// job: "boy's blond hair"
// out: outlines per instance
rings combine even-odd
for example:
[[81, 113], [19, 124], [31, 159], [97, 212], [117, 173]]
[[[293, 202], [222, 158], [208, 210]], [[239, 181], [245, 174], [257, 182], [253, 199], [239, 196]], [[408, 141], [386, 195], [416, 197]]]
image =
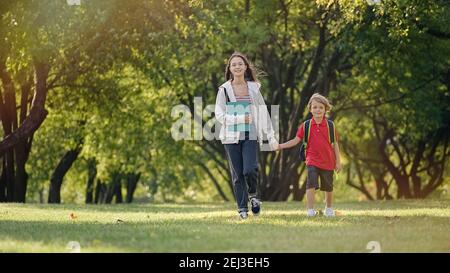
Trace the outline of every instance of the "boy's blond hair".
[[332, 106], [326, 97], [323, 96], [318, 93], [314, 93], [316, 94], [313, 94], [308, 103], [308, 108], [311, 112], [311, 106], [313, 101], [315, 101], [324, 105], [325, 105], [325, 111], [327, 112], [331, 110], [332, 108]]

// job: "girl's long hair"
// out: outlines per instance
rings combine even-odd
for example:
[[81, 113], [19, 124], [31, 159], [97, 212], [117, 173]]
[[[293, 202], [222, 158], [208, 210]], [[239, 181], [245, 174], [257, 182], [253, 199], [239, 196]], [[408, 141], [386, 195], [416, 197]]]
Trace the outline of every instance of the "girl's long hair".
[[225, 71], [225, 78], [227, 81], [231, 79], [233, 81], [234, 77], [230, 70], [230, 66], [231, 60], [235, 57], [240, 57], [244, 62], [247, 67], [247, 68], [244, 74], [244, 79], [247, 81], [252, 81], [259, 82], [257, 76], [259, 73], [252, 63], [248, 61], [247, 57], [243, 54], [238, 52], [236, 52], [232, 54], [228, 60], [227, 65]]

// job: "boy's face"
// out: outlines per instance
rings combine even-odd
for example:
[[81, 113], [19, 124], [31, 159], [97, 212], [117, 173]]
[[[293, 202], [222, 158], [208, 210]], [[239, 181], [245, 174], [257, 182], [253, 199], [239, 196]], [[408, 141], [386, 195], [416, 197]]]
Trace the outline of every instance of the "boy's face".
[[319, 118], [319, 119], [324, 117], [325, 113], [325, 105], [319, 102], [313, 100], [311, 104], [311, 112], [314, 118]]

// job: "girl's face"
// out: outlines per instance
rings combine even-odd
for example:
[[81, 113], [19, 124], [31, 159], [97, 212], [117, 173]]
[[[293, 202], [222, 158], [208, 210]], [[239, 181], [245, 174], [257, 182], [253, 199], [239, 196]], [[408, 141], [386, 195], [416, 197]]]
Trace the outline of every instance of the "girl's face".
[[311, 104], [311, 112], [313, 116], [313, 117], [318, 118], [323, 118], [325, 113], [325, 105], [321, 103], [314, 100], [313, 100]]
[[230, 66], [229, 68], [231, 73], [233, 74], [234, 78], [239, 77], [244, 75], [247, 68], [243, 59], [239, 57], [233, 57], [230, 62]]

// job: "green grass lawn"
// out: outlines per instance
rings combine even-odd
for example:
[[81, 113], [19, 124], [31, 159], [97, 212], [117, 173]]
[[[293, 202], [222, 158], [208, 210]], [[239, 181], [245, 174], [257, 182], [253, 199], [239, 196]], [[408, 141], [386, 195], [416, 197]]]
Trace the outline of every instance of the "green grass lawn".
[[262, 214], [258, 217], [249, 216], [247, 220], [239, 220], [233, 203], [203, 204], [156, 204], [134, 205], [50, 205], [28, 204], [0, 204], [0, 252], [69, 252], [68, 243], [72, 241], [80, 242], [81, 252], [370, 252], [366, 245], [371, 241], [378, 241], [382, 252], [450, 252], [450, 201], [390, 201], [388, 202], [366, 202], [338, 203], [334, 206], [340, 215], [334, 218], [323, 217], [307, 218], [303, 203], [263, 203]]

